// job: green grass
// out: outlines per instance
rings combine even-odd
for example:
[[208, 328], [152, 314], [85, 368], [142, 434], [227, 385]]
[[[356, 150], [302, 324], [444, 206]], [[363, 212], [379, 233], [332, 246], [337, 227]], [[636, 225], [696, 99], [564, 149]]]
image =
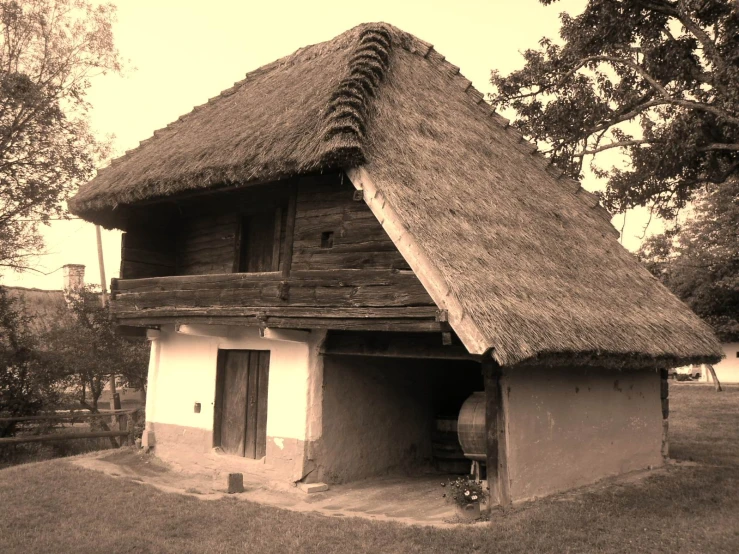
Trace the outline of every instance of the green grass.
[[62, 460], [14, 467], [0, 471], [0, 552], [57, 552], [92, 553], [147, 552], [248, 553], [289, 552], [342, 553], [358, 552], [425, 553], [524, 552], [528, 553], [581, 552], [689, 552], [702, 553], [739, 552], [739, 387], [717, 394], [707, 387], [680, 385], [671, 387], [672, 455], [681, 460], [693, 460], [699, 464], [673, 467], [638, 482], [588, 489], [581, 493], [556, 496], [494, 514], [495, 522], [446, 530], [296, 513], [231, 499], [204, 501], [188, 496], [163, 493], [145, 485], [115, 479], [71, 465]]

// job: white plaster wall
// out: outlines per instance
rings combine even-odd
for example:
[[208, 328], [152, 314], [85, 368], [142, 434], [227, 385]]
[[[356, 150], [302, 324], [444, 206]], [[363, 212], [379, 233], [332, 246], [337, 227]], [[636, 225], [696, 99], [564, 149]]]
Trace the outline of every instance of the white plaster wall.
[[[147, 417], [152, 422], [170, 424], [207, 430], [213, 430], [217, 358], [219, 349], [269, 350], [270, 357], [268, 400], [267, 436], [302, 440], [306, 440], [308, 420], [315, 418], [308, 406], [309, 399], [317, 395], [311, 383], [316, 379], [317, 351], [316, 345], [324, 337], [319, 333], [306, 334], [306, 342], [289, 342], [260, 338], [258, 329], [234, 327], [224, 329], [226, 336], [218, 337], [177, 334], [173, 326], [164, 326], [158, 340], [158, 371], [150, 371], [150, 376], [155, 376], [155, 385], [149, 384], [150, 397], [147, 403]], [[189, 326], [193, 330], [201, 329], [205, 334], [215, 329], [204, 326]], [[194, 413], [195, 402], [201, 403], [201, 413]]]
[[[739, 342], [723, 343], [722, 345], [724, 354], [724, 358], [718, 363], [713, 366], [720, 383], [724, 384], [739, 383]], [[713, 382], [711, 374], [705, 367], [702, 368], [700, 382]]]
[[508, 470], [511, 496], [516, 501], [588, 484], [607, 476], [662, 465], [662, 420], [659, 373], [655, 370], [627, 371], [575, 368], [523, 367], [512, 369], [504, 375], [505, 396], [504, 401], [507, 417]]

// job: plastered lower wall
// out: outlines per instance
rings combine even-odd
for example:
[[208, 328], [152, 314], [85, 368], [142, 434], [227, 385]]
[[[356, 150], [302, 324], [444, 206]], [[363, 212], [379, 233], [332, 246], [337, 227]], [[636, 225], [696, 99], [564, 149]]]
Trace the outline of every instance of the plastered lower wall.
[[660, 378], [657, 371], [612, 371], [600, 369], [535, 368], [514, 368], [505, 372], [503, 380], [507, 427], [508, 467], [511, 497], [514, 501], [540, 496], [593, 482], [604, 477], [639, 469], [661, 465], [662, 421], [660, 394]]
[[[162, 329], [158, 339], [153, 342], [149, 373], [149, 392], [147, 400], [147, 423], [155, 435], [156, 453], [165, 458], [176, 458], [182, 461], [184, 457], [200, 455], [212, 447], [217, 359], [219, 349], [249, 349], [270, 351], [267, 429], [267, 454], [264, 462], [277, 466], [292, 478], [301, 476], [305, 441], [320, 432], [320, 425], [315, 425], [315, 420], [320, 418], [320, 394], [316, 390], [315, 380], [321, 383], [320, 360], [316, 350], [324, 335], [319, 332], [307, 335], [305, 342], [289, 342], [259, 337], [258, 329], [233, 327], [222, 329], [224, 336], [195, 336], [176, 333], [171, 325]], [[200, 413], [195, 413], [194, 403], [201, 403]], [[202, 332], [212, 332], [215, 328], [201, 327]]]
[[[739, 383], [739, 342], [722, 343], [724, 357], [719, 363], [712, 365], [721, 384], [734, 384]], [[709, 371], [708, 372], [704, 365], [700, 381], [713, 383], [713, 379]]]
[[311, 455], [317, 466], [310, 479], [335, 483], [359, 479], [393, 470], [417, 471], [421, 465], [431, 460], [431, 435], [434, 419], [432, 392], [429, 374], [434, 361], [364, 357], [358, 356], [325, 356], [323, 370], [324, 376], [323, 399], [323, 431], [321, 439], [312, 444]]

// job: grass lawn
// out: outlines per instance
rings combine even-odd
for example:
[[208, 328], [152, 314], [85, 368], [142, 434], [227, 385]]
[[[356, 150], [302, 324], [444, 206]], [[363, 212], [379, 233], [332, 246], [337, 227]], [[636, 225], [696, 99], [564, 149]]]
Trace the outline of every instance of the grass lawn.
[[251, 554], [273, 552], [349, 553], [353, 552], [438, 553], [509, 552], [515, 553], [684, 552], [706, 553], [739, 552], [739, 386], [718, 394], [710, 388], [693, 385], [671, 385], [671, 456], [683, 461], [694, 460], [698, 465], [676, 466], [637, 482], [588, 489], [578, 494], [555, 496], [494, 514], [495, 525], [480, 524], [452, 529], [421, 528], [358, 519], [332, 518], [286, 511], [237, 500], [202, 501], [192, 497], [163, 493], [149, 486], [118, 480], [73, 466], [62, 459], [0, 470], [0, 552], [86, 553], [151, 552], [247, 552]]

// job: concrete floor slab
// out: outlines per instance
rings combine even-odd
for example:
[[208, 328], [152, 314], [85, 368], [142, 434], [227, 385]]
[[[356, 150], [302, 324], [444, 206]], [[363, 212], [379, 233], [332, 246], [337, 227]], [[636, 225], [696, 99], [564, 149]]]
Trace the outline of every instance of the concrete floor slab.
[[[173, 467], [153, 456], [129, 449], [105, 451], [71, 460], [77, 465], [114, 476], [148, 484], [164, 491], [191, 495], [204, 500], [219, 499], [227, 496], [300, 512], [311, 512], [333, 517], [359, 517], [374, 520], [395, 521], [403, 523], [447, 527], [469, 522], [460, 519], [453, 505], [443, 496], [446, 490], [441, 484], [446, 480], [444, 475], [430, 474], [411, 477], [401, 476], [384, 476], [330, 487], [328, 491], [306, 494], [296, 487], [273, 478], [262, 463], [243, 464], [243, 460], [221, 455], [208, 460], [195, 467]], [[228, 495], [227, 475], [234, 472], [243, 473], [245, 493]], [[485, 509], [481, 520], [486, 519]]]

